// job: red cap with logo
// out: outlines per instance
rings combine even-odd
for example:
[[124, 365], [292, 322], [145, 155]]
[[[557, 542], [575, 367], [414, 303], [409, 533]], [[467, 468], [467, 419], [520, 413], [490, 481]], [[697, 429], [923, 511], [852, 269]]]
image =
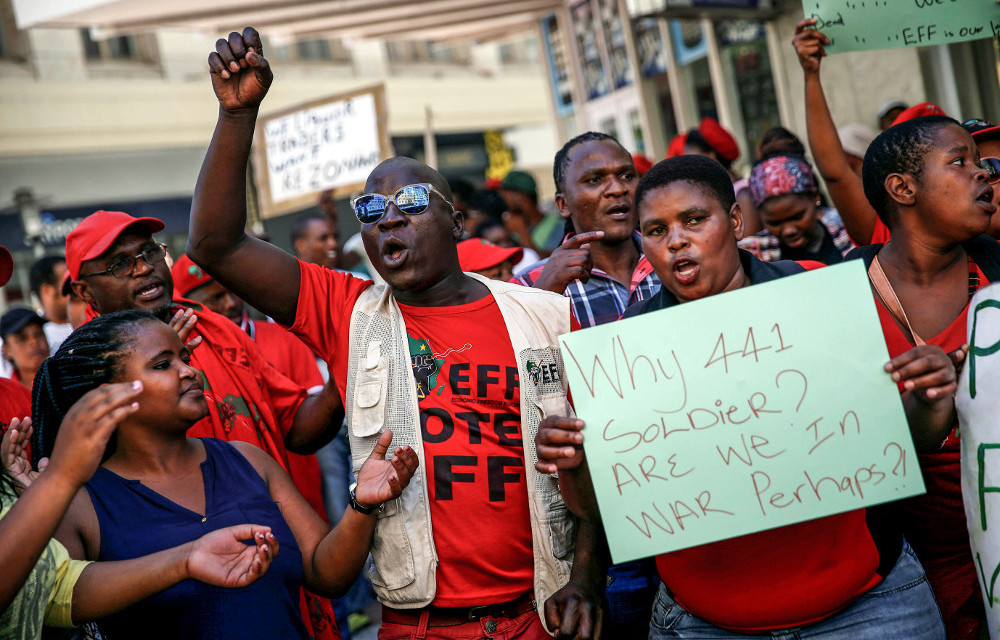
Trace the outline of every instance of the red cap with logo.
[[460, 265], [463, 271], [470, 271], [474, 272], [491, 268], [509, 260], [515, 264], [520, 261], [523, 255], [523, 249], [519, 247], [506, 248], [495, 245], [483, 239], [475, 238], [460, 242], [457, 246]]
[[185, 254], [175, 261], [171, 269], [171, 274], [175, 290], [180, 296], [185, 297], [192, 291], [203, 285], [214, 280], [207, 274]]
[[11, 253], [6, 247], [0, 246], [0, 286], [5, 285], [9, 280], [12, 274], [14, 265]]
[[901, 112], [892, 123], [893, 126], [918, 117], [937, 115], [945, 116], [947, 115], [941, 107], [933, 103], [928, 102], [924, 102], [908, 108]]
[[124, 212], [102, 211], [96, 212], [85, 218], [66, 237], [66, 255], [67, 271], [73, 280], [79, 279], [81, 264], [86, 261], [97, 258], [109, 249], [123, 232], [132, 228], [147, 231], [152, 234], [164, 229], [165, 225], [161, 220], [150, 217], [136, 218]]
[[719, 122], [710, 117], [704, 117], [698, 127], [698, 131], [709, 145], [713, 148], [720, 157], [725, 160], [732, 161], [739, 157], [740, 153], [738, 143], [731, 133], [721, 126]]

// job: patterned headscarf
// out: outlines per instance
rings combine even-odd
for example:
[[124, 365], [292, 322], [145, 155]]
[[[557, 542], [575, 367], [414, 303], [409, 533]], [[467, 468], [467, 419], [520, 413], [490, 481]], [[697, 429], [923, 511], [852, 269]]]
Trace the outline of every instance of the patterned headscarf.
[[749, 187], [754, 206], [759, 207], [768, 199], [788, 194], [811, 194], [817, 192], [817, 183], [813, 172], [808, 162], [800, 156], [794, 155], [777, 155], [765, 159], [756, 164], [752, 169], [749, 178]]

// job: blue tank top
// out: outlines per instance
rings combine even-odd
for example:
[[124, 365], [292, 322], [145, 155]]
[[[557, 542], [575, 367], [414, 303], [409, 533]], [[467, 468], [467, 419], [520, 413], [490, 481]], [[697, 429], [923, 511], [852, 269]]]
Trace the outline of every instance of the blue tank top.
[[208, 457], [202, 464], [206, 502], [204, 517], [174, 502], [134, 480], [126, 479], [100, 466], [86, 487], [98, 516], [101, 536], [100, 561], [131, 559], [184, 544], [216, 529], [247, 523], [270, 526], [280, 545], [279, 553], [263, 577], [245, 588], [225, 589], [189, 579], [97, 623], [106, 639], [131, 638], [195, 639], [308, 638], [299, 613], [299, 588], [303, 577], [302, 560], [296, 541], [260, 475], [238, 450], [225, 441], [202, 438]]

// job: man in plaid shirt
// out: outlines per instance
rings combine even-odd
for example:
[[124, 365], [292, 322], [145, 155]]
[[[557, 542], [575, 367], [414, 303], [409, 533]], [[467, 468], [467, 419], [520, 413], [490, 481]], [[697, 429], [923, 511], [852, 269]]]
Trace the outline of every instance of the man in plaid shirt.
[[562, 244], [550, 257], [535, 264], [515, 276], [513, 282], [561, 293], [571, 298], [574, 314], [583, 328], [590, 327], [617, 320], [629, 305], [649, 298], [659, 290], [660, 282], [653, 269], [642, 253], [633, 199], [638, 177], [631, 156], [612, 136], [589, 131], [571, 140], [556, 154], [553, 173], [557, 192], [555, 199], [562, 216], [569, 219], [575, 232], [567, 235]]
[[[567, 142], [555, 156], [554, 179], [557, 191], [556, 202], [562, 216], [570, 221], [573, 230], [549, 258], [533, 265], [511, 281], [560, 293], [570, 297], [575, 317], [584, 328], [616, 321], [629, 305], [649, 298], [659, 291], [661, 283], [641, 249], [640, 236], [636, 231], [638, 216], [633, 199], [638, 177], [631, 155], [612, 136], [589, 131]], [[648, 633], [648, 622], [659, 581], [653, 560], [646, 559], [609, 567], [607, 593], [609, 609], [604, 622], [604, 638], [644, 638]]]

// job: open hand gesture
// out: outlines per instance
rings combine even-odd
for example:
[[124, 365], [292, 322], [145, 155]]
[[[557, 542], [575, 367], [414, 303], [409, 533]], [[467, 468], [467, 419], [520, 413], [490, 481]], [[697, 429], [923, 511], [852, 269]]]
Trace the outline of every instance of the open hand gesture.
[[[209, 533], [190, 543], [187, 565], [187, 574], [192, 578], [216, 586], [228, 588], [244, 587], [252, 583], [265, 573], [274, 557], [278, 554], [279, 544], [269, 527], [249, 524], [243, 524], [220, 529]], [[243, 541], [252, 539], [254, 544], [247, 545]]]
[[829, 38], [820, 31], [812, 27], [818, 22], [815, 18], [808, 18], [797, 23], [795, 29], [795, 35], [793, 39], [793, 44], [804, 72], [808, 74], [813, 73], [819, 73], [821, 59], [827, 55], [824, 47], [830, 43]]
[[214, 90], [222, 108], [229, 111], [259, 107], [273, 80], [273, 75], [268, 62], [264, 57], [260, 36], [254, 28], [246, 27], [241, 33], [231, 32], [228, 39], [219, 39], [216, 44], [216, 51], [210, 54], [208, 60]]
[[385, 457], [392, 440], [392, 431], [386, 430], [380, 436], [371, 454], [362, 466], [358, 474], [355, 495], [359, 504], [366, 507], [374, 507], [399, 496], [408, 484], [418, 465], [418, 458], [414, 451], [408, 446], [395, 449], [392, 459], [387, 461]]
[[29, 486], [38, 475], [48, 465], [48, 458], [41, 458], [38, 471], [32, 470], [28, 447], [33, 430], [30, 416], [22, 420], [18, 418], [12, 418], [8, 431], [4, 434], [0, 448], [0, 459], [14, 482], [17, 491], [21, 492]]
[[142, 383], [134, 382], [104, 384], [82, 396], [69, 410], [63, 420], [56, 438], [48, 467], [50, 473], [64, 474], [77, 486], [81, 486], [92, 477], [100, 463], [111, 435], [122, 420], [139, 409], [136, 400], [142, 390]]
[[187, 308], [188, 309], [178, 310], [168, 322], [168, 326], [177, 333], [182, 343], [191, 351], [202, 343], [202, 336], [197, 336], [189, 341], [188, 338], [197, 323], [198, 318], [195, 314], [193, 309]]
[[570, 283], [578, 279], [585, 283], [589, 279], [593, 264], [590, 252], [590, 242], [599, 240], [605, 235], [602, 230], [574, 234], [552, 253], [533, 287], [562, 294]]

